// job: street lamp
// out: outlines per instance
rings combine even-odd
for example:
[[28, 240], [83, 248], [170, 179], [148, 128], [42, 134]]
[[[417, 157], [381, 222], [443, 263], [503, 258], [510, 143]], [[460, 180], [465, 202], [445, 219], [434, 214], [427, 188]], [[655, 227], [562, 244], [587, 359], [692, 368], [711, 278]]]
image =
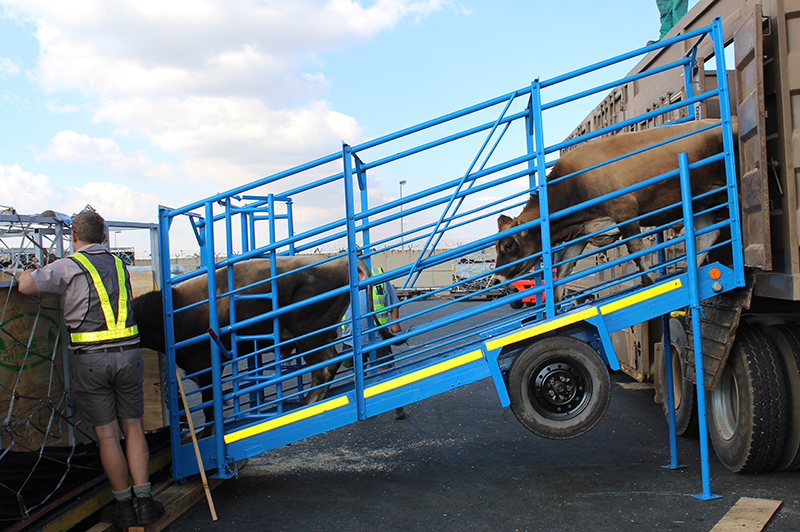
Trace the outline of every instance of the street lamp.
[[401, 236], [401, 250], [403, 249], [404, 239], [403, 232], [404, 234], [403, 223], [403, 217], [402, 213], [403, 209], [402, 201], [403, 195], [403, 186], [407, 184], [406, 180], [399, 181], [400, 189], [400, 198], [401, 202], [400, 207], [400, 214]]

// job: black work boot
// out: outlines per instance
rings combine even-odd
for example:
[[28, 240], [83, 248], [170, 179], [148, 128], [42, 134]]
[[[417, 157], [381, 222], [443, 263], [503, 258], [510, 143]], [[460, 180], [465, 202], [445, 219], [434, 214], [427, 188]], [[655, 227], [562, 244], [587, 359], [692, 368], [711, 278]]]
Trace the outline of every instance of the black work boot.
[[136, 510], [136, 515], [139, 525], [146, 525], [154, 523], [160, 518], [165, 515], [165, 509], [162, 503], [156, 500], [151, 495], [146, 497], [137, 497], [138, 504]]
[[101, 511], [100, 522], [112, 523], [121, 528], [129, 528], [137, 525], [137, 513], [134, 507], [133, 498], [122, 500], [117, 500], [112, 506], [107, 506]]

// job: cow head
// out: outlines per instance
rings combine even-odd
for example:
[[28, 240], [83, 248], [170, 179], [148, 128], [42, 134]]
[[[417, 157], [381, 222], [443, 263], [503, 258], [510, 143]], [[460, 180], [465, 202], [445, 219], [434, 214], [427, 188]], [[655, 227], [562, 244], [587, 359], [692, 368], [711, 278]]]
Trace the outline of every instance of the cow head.
[[[515, 265], [503, 268], [505, 265], [530, 256], [541, 251], [541, 233], [539, 227], [534, 227], [496, 240], [496, 252], [497, 256], [493, 283], [498, 284], [504, 281], [515, 278], [528, 272], [537, 264], [538, 258], [530, 258]], [[498, 219], [498, 231], [503, 231], [513, 228], [533, 219], [538, 216], [530, 217], [526, 216], [521, 215], [513, 219], [502, 214]]]

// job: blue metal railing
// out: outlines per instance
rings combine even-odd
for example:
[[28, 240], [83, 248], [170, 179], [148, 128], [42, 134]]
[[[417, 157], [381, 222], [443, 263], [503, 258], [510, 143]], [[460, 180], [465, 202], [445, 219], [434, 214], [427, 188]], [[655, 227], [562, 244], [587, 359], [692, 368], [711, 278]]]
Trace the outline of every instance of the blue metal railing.
[[[529, 86], [400, 131], [352, 146], [344, 143], [340, 151], [176, 209], [159, 209], [167, 358], [169, 367], [191, 352], [208, 352], [211, 367], [188, 377], [203, 381], [204, 386], [189, 392], [192, 415], [213, 408], [213, 420], [196, 424], [215, 433], [200, 441], [206, 467], [217, 469], [217, 475], [230, 476], [232, 464], [243, 456], [231, 455], [225, 441], [226, 432], [297, 411], [303, 398], [312, 391], [311, 374], [348, 359], [353, 369], [339, 369], [326, 397], [353, 397], [352, 412], [312, 428], [317, 432], [370, 415], [364, 392], [369, 385], [460, 353], [497, 329], [509, 330], [534, 320], [554, 319], [582, 302], [600, 300], [613, 292], [637, 290], [638, 271], [618, 276], [614, 272], [634, 257], [668, 252], [669, 258], [654, 261], [650, 271], [663, 277], [679, 274], [695, 261], [683, 248], [693, 239], [689, 232], [661, 238], [661, 232], [673, 223], [643, 232], [644, 237], [660, 238], [637, 255], [624, 255], [625, 240], [581, 254], [576, 272], [563, 279], [553, 277], [553, 269], [562, 263], [557, 254], [571, 243], [550, 243], [550, 222], [643, 187], [678, 178], [678, 170], [643, 180], [640, 184], [551, 213], [543, 178], [558, 152], [594, 138], [637, 126], [641, 122], [713, 99], [720, 101], [724, 152], [691, 164], [690, 169], [724, 160], [728, 178], [727, 197], [717, 204], [719, 223], [705, 231], [726, 228], [731, 236], [713, 245], [731, 248], [738, 284], [743, 283], [730, 116], [723, 60], [718, 61], [720, 87], [695, 94], [688, 76], [683, 100], [570, 140], [546, 144], [547, 113], [625, 83], [674, 69], [678, 77], [696, 67], [694, 48], [682, 60], [628, 77], [607, 74], [610, 79], [569, 94], [558, 91], [564, 81], [574, 83], [588, 73], [606, 73], [608, 68], [663, 46], [685, 41], [692, 48], [710, 34], [718, 58], [723, 58], [721, 25], [716, 20], [712, 25], [548, 80], [536, 80]], [[534, 257], [540, 264], [525, 277], [543, 279], [523, 292], [505, 294], [451, 314], [453, 304], [496, 291], [487, 285], [492, 270], [457, 279], [400, 302], [401, 318], [389, 323], [425, 322], [390, 339], [381, 340], [370, 311], [360, 306], [358, 292], [385, 281], [409, 288], [453, 260], [490, 247], [500, 237], [536, 228], [541, 230], [543, 250]], [[328, 338], [343, 325], [339, 317], [287, 336], [289, 315], [339, 297], [348, 297], [352, 316], [367, 318], [351, 320], [352, 335], [336, 340]], [[310, 297], [289, 298], [280, 305], [281, 287], [302, 276], [309, 277], [346, 257], [346, 281], [334, 283]], [[193, 452], [182, 443], [181, 420], [186, 414], [178, 403], [177, 384], [173, 373], [169, 398], [175, 478], [193, 473]], [[175, 229], [188, 220], [201, 261], [200, 269], [173, 278], [168, 274], [171, 243], [185, 233]], [[499, 233], [493, 218], [523, 206], [531, 193], [537, 193], [542, 216]], [[535, 294], [536, 305], [488, 319], [481, 327], [453, 332], [445, 328], [464, 319], [484, 315]], [[416, 179], [425, 186], [401, 199], [381, 199], [385, 194], [374, 185], [395, 178]], [[399, 254], [409, 255], [408, 261], [371, 278], [358, 280], [358, 260], [373, 266]], [[176, 322], [207, 304], [209, 321], [176, 338]], [[258, 259], [270, 260], [268, 273], [256, 281], [236, 275], [234, 269]], [[287, 272], [283, 269], [289, 257], [316, 251], [312, 263]], [[286, 441], [265, 436], [247, 452], [255, 454]], [[475, 281], [485, 287], [450, 299], [441, 297]], [[312, 365], [302, 357], [328, 352], [333, 346], [338, 352], [335, 357]], [[183, 285], [203, 283], [203, 294], [186, 302]], [[403, 340], [391, 359], [378, 357], [375, 352]], [[327, 336], [306, 353], [299, 352], [298, 342]], [[557, 304], [554, 289], [565, 286], [575, 291]], [[403, 306], [425, 301], [425, 309], [404, 313]], [[242, 313], [247, 305], [260, 305], [259, 312]], [[405, 231], [397, 232], [397, 221], [404, 220]], [[510, 288], [512, 281], [504, 281], [497, 288]], [[545, 100], [543, 88], [556, 95]]]

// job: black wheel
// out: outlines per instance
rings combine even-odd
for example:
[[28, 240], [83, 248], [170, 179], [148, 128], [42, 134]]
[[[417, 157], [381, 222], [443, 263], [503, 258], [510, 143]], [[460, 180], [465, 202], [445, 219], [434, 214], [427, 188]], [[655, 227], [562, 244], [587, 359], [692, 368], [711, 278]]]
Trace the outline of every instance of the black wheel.
[[716, 453], [721, 463], [732, 472], [761, 472], [771, 470], [780, 458], [784, 443], [786, 428], [786, 397], [783, 374], [776, 349], [764, 331], [760, 328], [740, 326], [726, 365], [716, 385], [716, 389], [708, 394], [707, 405], [709, 435]]
[[[521, 299], [519, 299], [509, 303], [510, 307], [515, 310], [519, 310], [523, 307], [523, 303]], [[515, 294], [519, 291], [514, 287], [510, 285], [509, 284], [507, 291], [508, 294]]]
[[776, 465], [776, 469], [792, 471], [800, 469], [800, 326], [793, 324], [768, 327], [765, 330], [774, 343], [780, 356], [784, 373], [787, 396], [787, 417], [786, 438], [782, 454]]
[[[698, 414], [696, 406], [696, 388], [693, 382], [686, 378], [683, 373], [683, 364], [686, 354], [687, 339], [684, 321], [678, 318], [669, 319], [672, 357], [672, 376], [674, 396], [674, 405], [676, 433], [683, 436], [695, 436], [699, 433]], [[668, 407], [666, 374], [663, 358], [658, 361], [661, 402], [665, 417], [669, 415]]]
[[517, 418], [528, 430], [546, 438], [559, 440], [573, 438], [584, 434], [596, 425], [604, 415], [609, 405], [611, 392], [610, 376], [606, 365], [596, 350], [584, 342], [568, 336], [552, 336], [540, 339], [524, 350], [513, 362], [509, 371], [508, 385], [512, 411]]

